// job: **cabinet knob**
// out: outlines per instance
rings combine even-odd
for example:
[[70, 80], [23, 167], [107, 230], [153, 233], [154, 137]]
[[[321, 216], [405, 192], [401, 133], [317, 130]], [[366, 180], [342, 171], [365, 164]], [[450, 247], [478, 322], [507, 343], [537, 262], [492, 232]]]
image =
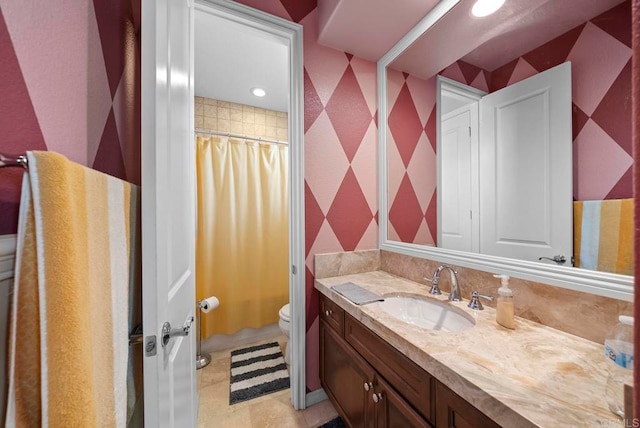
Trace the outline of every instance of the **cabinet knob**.
[[369, 391], [372, 387], [372, 383], [370, 382], [365, 382], [364, 385], [364, 389], [365, 391]]
[[375, 403], [377, 403], [381, 401], [383, 397], [382, 393], [374, 393], [372, 398]]
[[328, 316], [332, 316], [330, 315], [334, 312], [330, 309], [329, 309], [325, 311], [325, 314], [328, 318]]

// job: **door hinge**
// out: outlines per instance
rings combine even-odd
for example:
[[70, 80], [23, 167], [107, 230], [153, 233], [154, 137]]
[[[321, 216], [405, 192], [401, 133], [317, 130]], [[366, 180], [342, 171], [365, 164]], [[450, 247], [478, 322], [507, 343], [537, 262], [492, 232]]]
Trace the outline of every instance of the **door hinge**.
[[292, 274], [296, 275], [297, 273], [297, 267], [294, 265], [292, 265], [292, 270], [291, 268]]
[[150, 336], [145, 337], [145, 356], [149, 357], [151, 356], [155, 356], [157, 348], [156, 343], [156, 335], [152, 335]]
[[471, 135], [471, 127], [468, 127], [469, 135], [470, 137]]
[[473, 213], [474, 212], [470, 211], [470, 218], [472, 221], [473, 217]]

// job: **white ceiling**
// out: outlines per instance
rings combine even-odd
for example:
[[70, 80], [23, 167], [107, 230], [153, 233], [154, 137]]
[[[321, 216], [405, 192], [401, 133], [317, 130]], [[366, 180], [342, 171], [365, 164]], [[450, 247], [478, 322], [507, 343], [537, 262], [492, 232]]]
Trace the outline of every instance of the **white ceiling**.
[[353, 54], [361, 58], [376, 62], [438, 3], [438, 0], [318, 0], [319, 42], [324, 45]]
[[[275, 36], [267, 38], [262, 34], [241, 24], [226, 21], [205, 12], [195, 10], [195, 95], [280, 111], [288, 111], [288, 54], [285, 42]], [[267, 95], [261, 98], [253, 96], [250, 92], [251, 87], [260, 87], [266, 90]]]
[[[460, 58], [487, 70], [491, 70], [614, 6], [624, 0], [508, 0], [499, 12], [489, 18], [477, 19], [469, 17], [469, 9], [475, 0], [462, 1], [434, 27], [395, 60], [391, 67], [424, 78], [429, 78]], [[195, 89], [196, 95], [287, 112], [288, 96], [288, 63], [286, 42], [274, 36], [269, 38], [241, 24], [228, 22], [201, 11], [195, 12]], [[428, 12], [437, 0], [318, 0], [319, 43], [341, 50], [375, 62]], [[256, 98], [248, 91], [257, 85], [268, 91], [265, 98]]]
[[470, 11], [476, 0], [462, 0], [459, 4], [398, 57], [390, 66], [394, 69], [407, 72], [423, 79], [428, 79], [459, 59], [463, 60], [486, 70], [491, 71], [543, 44], [615, 6], [624, 0], [573, 0], [569, 1], [547, 0], [508, 0], [498, 12], [485, 18], [473, 18]]

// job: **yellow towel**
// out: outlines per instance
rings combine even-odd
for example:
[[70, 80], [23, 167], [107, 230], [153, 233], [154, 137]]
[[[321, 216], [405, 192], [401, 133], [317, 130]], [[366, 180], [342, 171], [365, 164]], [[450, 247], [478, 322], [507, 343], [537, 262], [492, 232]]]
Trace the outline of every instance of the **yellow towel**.
[[62, 156], [51, 152], [28, 152], [29, 172], [23, 181], [11, 322], [10, 362], [7, 425], [20, 427], [43, 426], [61, 427], [126, 426], [127, 412], [127, 389], [129, 286], [133, 235], [136, 217], [131, 211], [138, 190], [130, 184], [71, 162]]
[[588, 269], [629, 275], [633, 275], [633, 199], [622, 199], [618, 200], [588, 201], [574, 201], [574, 244], [575, 266]]

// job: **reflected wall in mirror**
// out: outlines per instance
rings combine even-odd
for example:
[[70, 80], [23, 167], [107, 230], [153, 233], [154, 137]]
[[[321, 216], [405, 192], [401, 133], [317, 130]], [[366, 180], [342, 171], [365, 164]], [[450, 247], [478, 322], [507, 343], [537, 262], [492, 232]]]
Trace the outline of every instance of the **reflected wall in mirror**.
[[[574, 204], [573, 254], [566, 254], [566, 266], [571, 265], [571, 256], [575, 254], [576, 266], [631, 275], [632, 263], [632, 223], [631, 200], [621, 201], [632, 197], [631, 108], [631, 16], [629, 0], [582, 0], [577, 3], [540, 0], [528, 2], [509, 2], [492, 18], [476, 19], [469, 15], [473, 1], [463, 0], [387, 67], [387, 201], [388, 207], [387, 240], [430, 246], [443, 246], [442, 232], [443, 216], [439, 211], [439, 180], [448, 173], [438, 166], [438, 75], [477, 89], [481, 93], [494, 93], [566, 62], [571, 62], [571, 123], [572, 159], [564, 167], [570, 173], [566, 204]], [[477, 196], [468, 216], [470, 224], [481, 223], [482, 208], [473, 209], [474, 203], [481, 206], [487, 200]], [[472, 166], [467, 163], [457, 165], [461, 171], [468, 170], [472, 187], [482, 180]], [[471, 152], [472, 157], [481, 158], [483, 145], [480, 141], [478, 153]], [[480, 245], [469, 250], [487, 254]], [[543, 175], [549, 188], [554, 185], [553, 180]], [[493, 254], [505, 257], [516, 257], [505, 253]], [[552, 259], [555, 253], [540, 253]], [[491, 218], [500, 219], [499, 213]]]

